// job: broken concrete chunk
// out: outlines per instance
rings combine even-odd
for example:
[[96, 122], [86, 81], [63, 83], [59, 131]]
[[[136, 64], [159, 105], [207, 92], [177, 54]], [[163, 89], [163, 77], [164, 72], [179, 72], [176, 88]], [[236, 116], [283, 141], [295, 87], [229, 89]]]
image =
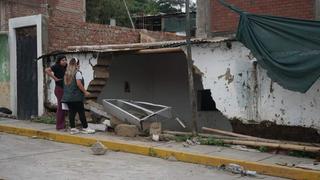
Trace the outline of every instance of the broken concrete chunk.
[[128, 137], [134, 137], [138, 135], [139, 133], [138, 127], [136, 125], [120, 124], [115, 127], [115, 131], [116, 135]]
[[170, 156], [166, 159], [169, 161], [173, 161], [173, 162], [178, 160], [173, 156]]
[[108, 127], [104, 124], [98, 124], [88, 123], [88, 127], [97, 131], [100, 131], [105, 132], [107, 128]]
[[99, 142], [97, 142], [93, 145], [92, 145], [91, 149], [94, 155], [104, 155], [106, 153], [107, 149], [102, 143], [98, 141]]
[[152, 122], [150, 125], [150, 130], [149, 131], [150, 135], [160, 135], [161, 133], [161, 123], [159, 122]]
[[110, 123], [111, 127], [117, 127], [115, 126], [122, 124], [126, 124], [124, 122], [120, 120], [116, 117], [115, 116], [111, 116], [110, 119]]
[[105, 112], [103, 107], [102, 105], [95, 102], [91, 100], [87, 101], [87, 103], [86, 108], [90, 110], [91, 112], [96, 114], [97, 115], [107, 118], [109, 118], [109, 114], [108, 116], [107, 112]]

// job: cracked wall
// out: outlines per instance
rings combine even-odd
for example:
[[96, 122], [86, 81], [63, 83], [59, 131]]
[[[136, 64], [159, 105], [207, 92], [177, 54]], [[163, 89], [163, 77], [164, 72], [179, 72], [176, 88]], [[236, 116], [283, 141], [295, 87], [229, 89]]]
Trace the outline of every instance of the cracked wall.
[[247, 48], [238, 42], [232, 40], [231, 45], [225, 42], [197, 45], [192, 46], [192, 54], [195, 66], [203, 73], [203, 85], [205, 89], [210, 89], [212, 96], [216, 103], [216, 107], [228, 118], [236, 118], [246, 123], [259, 123], [265, 120], [273, 122], [279, 125], [299, 126], [308, 127], [319, 129], [320, 127], [319, 111], [320, 107], [320, 101], [319, 96], [320, 92], [320, 80], [316, 81], [312, 87], [304, 94], [288, 90], [283, 88], [273, 81], [267, 76], [266, 71], [257, 64], [255, 59]]

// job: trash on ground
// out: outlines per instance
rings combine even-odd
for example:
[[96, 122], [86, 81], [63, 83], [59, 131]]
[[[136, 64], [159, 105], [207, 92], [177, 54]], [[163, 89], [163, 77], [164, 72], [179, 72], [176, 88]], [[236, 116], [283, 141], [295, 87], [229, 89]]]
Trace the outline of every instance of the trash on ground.
[[227, 171], [235, 174], [239, 174], [249, 176], [255, 176], [257, 175], [256, 171], [245, 170], [244, 167], [241, 166], [237, 164], [229, 163], [231, 164], [226, 165], [222, 165], [221, 168]]
[[242, 151], [253, 152], [260, 152], [260, 151], [256, 149], [248, 148], [247, 146], [241, 145], [233, 145], [231, 146], [230, 147], [230, 148]]
[[160, 140], [159, 135], [160, 134], [152, 134], [152, 140], [155, 141], [159, 141]]
[[106, 126], [111, 127], [111, 121], [107, 119], [103, 120], [102, 124], [105, 124]]

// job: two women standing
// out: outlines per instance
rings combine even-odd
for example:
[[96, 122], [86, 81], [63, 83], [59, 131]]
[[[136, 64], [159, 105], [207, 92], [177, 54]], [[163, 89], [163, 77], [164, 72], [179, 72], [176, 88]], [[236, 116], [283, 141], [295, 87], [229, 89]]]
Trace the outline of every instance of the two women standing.
[[[84, 89], [84, 80], [82, 74], [79, 69], [79, 60], [76, 58], [72, 58], [69, 63], [67, 67], [66, 66], [67, 62], [65, 56], [58, 56], [56, 64], [46, 69], [47, 74], [55, 80], [56, 84], [57, 93], [55, 93], [57, 100], [58, 105], [57, 108], [57, 124], [56, 126], [57, 130], [64, 129], [65, 127], [64, 116], [64, 112], [62, 109], [62, 102], [68, 104], [69, 114], [69, 119], [71, 131], [70, 134], [75, 134], [81, 132], [75, 128], [75, 117], [77, 113], [78, 113], [82, 126], [82, 133], [90, 134], [96, 132], [89, 128], [86, 120], [84, 106], [83, 101], [84, 103], [84, 97], [90, 95], [90, 93]], [[61, 59], [66, 63], [61, 65]], [[60, 58], [60, 63], [58, 62]], [[58, 67], [60, 69], [57, 71]], [[63, 87], [63, 90], [60, 88]]]

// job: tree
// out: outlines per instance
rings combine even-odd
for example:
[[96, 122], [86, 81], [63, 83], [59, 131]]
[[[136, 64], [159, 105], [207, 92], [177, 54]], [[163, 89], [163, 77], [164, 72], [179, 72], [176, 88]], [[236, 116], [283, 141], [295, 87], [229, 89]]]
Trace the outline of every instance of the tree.
[[[86, 0], [87, 16], [87, 21], [96, 23], [105, 24], [109, 24], [111, 18], [116, 19], [117, 25], [122, 26], [131, 27], [129, 19], [124, 5], [123, 0]], [[184, 9], [185, 0], [126, 0], [129, 10], [132, 16], [152, 15], [156, 15], [162, 13], [175, 13], [182, 12], [183, 7]], [[195, 7], [193, 2], [193, 6], [191, 3], [191, 7]]]
[[183, 6], [184, 8], [185, 0], [156, 0], [156, 2], [158, 6], [159, 11], [162, 13], [173, 13], [182, 12], [182, 10]]

